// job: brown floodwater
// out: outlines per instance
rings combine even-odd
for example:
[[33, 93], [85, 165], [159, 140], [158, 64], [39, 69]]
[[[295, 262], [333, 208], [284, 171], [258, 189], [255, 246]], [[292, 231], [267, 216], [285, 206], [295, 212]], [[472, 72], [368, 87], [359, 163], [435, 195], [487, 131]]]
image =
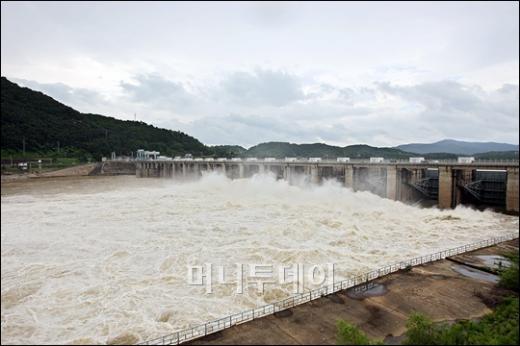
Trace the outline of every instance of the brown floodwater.
[[[354, 192], [330, 181], [320, 186], [292, 186], [264, 174], [250, 179], [230, 180], [218, 174], [210, 174], [197, 181], [181, 183], [165, 179], [138, 179], [131, 176], [36, 179], [2, 183], [1, 210], [1, 343], [108, 343], [118, 338], [127, 342], [142, 341], [293, 295], [293, 285], [285, 282], [266, 283], [263, 294], [256, 285], [249, 285], [243, 294], [237, 294], [236, 284], [237, 262], [248, 266], [256, 264], [271, 265], [276, 268], [301, 264], [307, 266], [335, 263], [335, 278], [340, 279], [406, 259], [518, 231], [518, 217], [463, 207], [442, 211], [436, 208], [420, 208], [381, 198], [367, 192]], [[186, 279], [189, 266], [203, 266], [208, 262], [226, 269], [225, 282], [213, 285], [213, 292], [206, 295], [205, 286], [190, 285]]]

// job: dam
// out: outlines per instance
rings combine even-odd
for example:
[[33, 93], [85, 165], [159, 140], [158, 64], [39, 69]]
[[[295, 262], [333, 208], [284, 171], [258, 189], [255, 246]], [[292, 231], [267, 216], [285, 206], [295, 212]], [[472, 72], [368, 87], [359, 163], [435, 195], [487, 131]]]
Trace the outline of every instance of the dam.
[[187, 179], [200, 176], [205, 172], [219, 171], [232, 179], [247, 178], [259, 173], [269, 173], [292, 184], [298, 181], [304, 181], [319, 185], [324, 180], [332, 179], [355, 191], [369, 191], [382, 197], [405, 202], [420, 200], [431, 200], [443, 209], [454, 208], [459, 204], [467, 202], [480, 205], [501, 206], [508, 212], [517, 214], [519, 210], [519, 185], [518, 181], [519, 165], [517, 161], [491, 162], [487, 161], [466, 163], [448, 162], [423, 162], [419, 163], [403, 162], [371, 162], [367, 160], [360, 160], [351, 162], [299, 160], [292, 161], [271, 159], [254, 160], [228, 159], [207, 160], [187, 158], [188, 159], [136, 161], [136, 177], [158, 177], [178, 179]]

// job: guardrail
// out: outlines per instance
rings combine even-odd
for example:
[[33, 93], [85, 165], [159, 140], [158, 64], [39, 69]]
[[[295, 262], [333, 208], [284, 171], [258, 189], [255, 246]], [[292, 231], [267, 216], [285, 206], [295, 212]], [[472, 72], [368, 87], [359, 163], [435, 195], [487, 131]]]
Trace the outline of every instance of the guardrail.
[[235, 164], [256, 165], [260, 164], [267, 165], [292, 165], [292, 166], [313, 164], [316, 165], [337, 165], [341, 166], [350, 165], [374, 165], [372, 166], [389, 165], [418, 166], [422, 166], [426, 168], [431, 167], [443, 166], [447, 165], [454, 166], [496, 167], [519, 167], [519, 160], [478, 160], [467, 163], [462, 163], [455, 160], [428, 160], [418, 163], [410, 162], [406, 160], [385, 160], [381, 162], [371, 162], [368, 160], [351, 160], [347, 162], [341, 162], [334, 160], [323, 160], [319, 161], [301, 160], [290, 161], [278, 160], [254, 160], [256, 161], [226, 159], [227, 160], [217, 159], [213, 160], [181, 159], [170, 159], [168, 160], [132, 160], [136, 162], [150, 163], [157, 162], [161, 163], [165, 162], [172, 163], [216, 164]]
[[470, 162], [459, 162], [455, 159], [431, 160], [426, 160], [419, 162], [411, 162], [405, 159], [385, 159], [379, 162], [372, 162], [368, 159], [351, 159], [348, 161], [339, 161], [332, 159], [311, 160], [303, 158], [287, 161], [283, 159], [276, 159], [272, 160], [262, 159], [250, 160], [238, 158], [220, 158], [208, 160], [201, 158], [171, 158], [169, 159], [159, 159], [139, 160], [135, 159], [131, 160], [109, 160], [112, 161], [125, 161], [148, 162], [168, 162], [221, 163], [231, 163], [235, 164], [239, 163], [254, 164], [258, 163], [271, 164], [287, 164], [308, 163], [321, 164], [325, 163], [330, 164], [371, 164], [375, 165], [382, 164], [398, 164], [421, 165], [442, 165], [446, 164], [453, 165], [518, 165], [520, 160], [488, 160], [480, 159]]
[[452, 256], [490, 246], [506, 241], [518, 238], [518, 233], [511, 233], [511, 234], [499, 237], [492, 238], [423, 256], [416, 257], [408, 260], [388, 265], [373, 271], [329, 285], [314, 289], [308, 292], [295, 295], [280, 301], [253, 309], [234, 314], [187, 329], [183, 330], [161, 337], [152, 339], [139, 344], [141, 345], [176, 345], [196, 339], [249, 321], [267, 316], [311, 301], [346, 289], [353, 288], [363, 290], [367, 289], [373, 280], [409, 267], [434, 262]]

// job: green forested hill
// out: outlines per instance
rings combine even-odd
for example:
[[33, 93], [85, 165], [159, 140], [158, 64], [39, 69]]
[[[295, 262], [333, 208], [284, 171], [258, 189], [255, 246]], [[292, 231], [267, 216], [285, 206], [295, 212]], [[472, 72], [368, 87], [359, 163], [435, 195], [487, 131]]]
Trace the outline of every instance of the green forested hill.
[[281, 158], [284, 157], [314, 157], [333, 158], [340, 157], [363, 158], [367, 158], [375, 156], [379, 156], [387, 158], [406, 158], [415, 155], [393, 148], [381, 148], [364, 145], [354, 145], [343, 147], [333, 146], [321, 143], [307, 144], [296, 144], [284, 142], [268, 142], [259, 144], [250, 148], [245, 154], [247, 156], [269, 156]]
[[[320, 157], [333, 159], [337, 157], [366, 158], [378, 155], [390, 159], [403, 159], [418, 155], [395, 148], [382, 148], [365, 145], [353, 145], [341, 147], [321, 143], [307, 144], [296, 144], [285, 142], [272, 142], [262, 143], [247, 149], [237, 145], [206, 146], [196, 139], [182, 132], [158, 128], [143, 122], [120, 120], [102, 115], [81, 113], [40, 92], [18, 86], [2, 76], [1, 81], [1, 142], [2, 156], [7, 155], [16, 157], [21, 154], [24, 139], [27, 153], [31, 153], [37, 156], [64, 156], [84, 159], [91, 158], [99, 160], [103, 156], [108, 156], [113, 150], [118, 154], [129, 155], [139, 149], [156, 150], [167, 156], [183, 155], [189, 153], [195, 156], [234, 157]], [[486, 159], [518, 159], [518, 151], [475, 154], [476, 157]], [[435, 159], [455, 159], [458, 155], [451, 153], [420, 154], [419, 156]], [[60, 152], [56, 153], [59, 146]]]
[[96, 114], [87, 114], [81, 113], [59, 102], [44, 94], [27, 88], [23, 88], [2, 77], [1, 82], [1, 147], [3, 151], [10, 150], [17, 152], [21, 151], [23, 139], [25, 136], [26, 151], [44, 153], [56, 150], [59, 142], [62, 151], [67, 151], [80, 155], [90, 155], [97, 159], [114, 151], [119, 154], [127, 154], [141, 148], [157, 150], [166, 155], [180, 155], [186, 153], [197, 155], [210, 154], [213, 150], [194, 138], [181, 132], [157, 128], [142, 122], [121, 120]]
[[247, 151], [248, 150], [243, 147], [238, 145], [218, 145], [214, 146], [210, 146], [215, 156], [224, 157], [228, 156], [231, 157], [240, 157], [244, 156]]

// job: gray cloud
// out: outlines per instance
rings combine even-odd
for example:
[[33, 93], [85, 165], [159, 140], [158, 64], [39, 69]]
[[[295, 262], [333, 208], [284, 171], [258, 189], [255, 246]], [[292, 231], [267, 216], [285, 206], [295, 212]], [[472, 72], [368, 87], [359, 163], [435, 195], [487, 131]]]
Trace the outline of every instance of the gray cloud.
[[482, 101], [478, 95], [483, 90], [475, 87], [469, 87], [453, 81], [442, 81], [438, 82], [430, 82], [412, 86], [396, 86], [389, 83], [378, 83], [379, 89], [384, 92], [398, 96], [409, 101], [415, 102], [423, 105], [429, 109], [448, 112], [457, 111], [466, 111], [473, 110], [481, 106]]
[[62, 83], [40, 83], [36, 81], [24, 79], [12, 78], [11, 80], [21, 85], [44, 93], [49, 96], [65, 104], [73, 107], [81, 111], [88, 112], [92, 112], [93, 106], [107, 106], [109, 103], [102, 94], [94, 90], [85, 88], [74, 88]]
[[140, 74], [133, 77], [135, 78], [136, 84], [121, 81], [120, 86], [131, 101], [141, 103], [152, 105], [156, 107], [169, 109], [172, 108], [179, 108], [183, 109], [188, 107], [193, 103], [195, 96], [190, 94], [185, 88], [182, 83], [168, 80], [156, 74]]
[[224, 94], [232, 102], [243, 105], [253, 106], [264, 105], [280, 107], [305, 98], [301, 89], [302, 83], [298, 77], [283, 71], [257, 69], [253, 72], [235, 72], [228, 76], [221, 84]]
[[408, 121], [422, 125], [422, 129], [429, 129], [438, 133], [444, 138], [448, 137], [453, 138], [466, 139], [507, 138], [507, 142], [518, 143], [519, 116], [519, 89], [518, 85], [507, 84], [495, 90], [485, 92], [480, 86], [469, 86], [453, 81], [438, 81], [409, 86], [398, 86], [387, 83], [378, 84], [379, 89], [384, 93], [397, 96], [406, 102], [416, 106], [413, 111], [405, 113]]
[[212, 143], [239, 144], [249, 147], [262, 142], [275, 141], [287, 141], [301, 143], [327, 142], [332, 143], [339, 143], [349, 137], [350, 130], [346, 129], [344, 125], [340, 123], [328, 124], [326, 125], [318, 123], [310, 124], [304, 124], [280, 117], [273, 117], [253, 115], [246, 115], [230, 114], [232, 115], [218, 117], [206, 118], [193, 122], [188, 129], [191, 133], [201, 138], [206, 138], [207, 142]]
[[210, 144], [233, 143], [248, 145], [261, 141], [276, 140], [305, 142], [321, 141], [345, 144], [364, 142], [375, 145], [396, 145], [404, 142], [438, 140], [447, 137], [464, 139], [518, 142], [519, 15], [517, 2], [348, 3], [344, 2], [273, 3], [229, 2], [210, 3], [162, 2], [147, 3], [137, 2], [61, 3], [4, 1], [1, 5], [1, 55], [3, 75], [24, 79], [24, 83], [84, 112], [93, 112], [129, 119], [136, 118], [160, 126], [183, 130]]
[[519, 85], [506, 84], [496, 90], [489, 92], [484, 91], [480, 86], [469, 86], [453, 81], [440, 81], [438, 82], [431, 82], [410, 86], [396, 86], [389, 83], [381, 83], [377, 84], [380, 90], [386, 93], [398, 96], [407, 101], [416, 103], [421, 105], [429, 112], [441, 112], [447, 115], [454, 113], [463, 113], [467, 115], [482, 115], [489, 119], [496, 119], [497, 116], [518, 119], [519, 106], [518, 97]]
[[[289, 86], [298, 85], [280, 99], [274, 98], [270, 90], [280, 90], [279, 80], [285, 81], [288, 75], [283, 72], [268, 71], [269, 77], [256, 82], [258, 70], [248, 74], [235, 85], [244, 85], [243, 81], [256, 80], [248, 85], [261, 84], [262, 88], [251, 88], [243, 95], [247, 102], [237, 98], [236, 89], [223, 88], [222, 85], [235, 78], [236, 72], [224, 77], [222, 83], [213, 83], [214, 87], [201, 90], [190, 83], [190, 92], [185, 83], [164, 78], [156, 74], [134, 76], [135, 83], [121, 82], [122, 96], [107, 100], [93, 90], [71, 87], [61, 83], [47, 84], [24, 80], [23, 84], [44, 92], [67, 104], [86, 112], [96, 109], [109, 109], [103, 114], [110, 115], [124, 113], [131, 116], [136, 112], [158, 126], [185, 131], [208, 144], [237, 144], [248, 146], [267, 141], [320, 142], [341, 145], [357, 143], [365, 143], [375, 145], [390, 145], [419, 140], [425, 141], [446, 138], [455, 138], [471, 140], [500, 140], [514, 143], [518, 141], [519, 86], [512, 84], [506, 84], [495, 90], [487, 91], [478, 86], [451, 81], [428, 82], [404, 86], [390, 83], [376, 83], [373, 87], [339, 86], [329, 83], [315, 83], [294, 75], [288, 78], [299, 82], [287, 82]], [[313, 91], [303, 95], [302, 89], [308, 89]], [[256, 104], [256, 111], [251, 112], [251, 104]], [[197, 81], [203, 85], [212, 85], [204, 81]], [[266, 94], [251, 92], [268, 90]]]

